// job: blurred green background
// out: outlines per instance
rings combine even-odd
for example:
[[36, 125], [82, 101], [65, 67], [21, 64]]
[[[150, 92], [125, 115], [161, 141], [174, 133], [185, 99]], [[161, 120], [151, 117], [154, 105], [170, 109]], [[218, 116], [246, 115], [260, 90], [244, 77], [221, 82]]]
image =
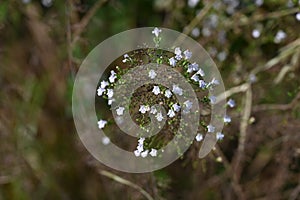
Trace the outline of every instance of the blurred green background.
[[[187, 0], [53, 0], [0, 0], [0, 196], [0, 200], [57, 199], [188, 199], [300, 199], [300, 68], [300, 20], [299, 1], [273, 0]], [[75, 76], [82, 61], [95, 46], [110, 36], [129, 29], [146, 26], [170, 28], [189, 35], [201, 44], [210, 54], [218, 66], [223, 78], [228, 96], [237, 102], [237, 108], [227, 111], [234, 121], [224, 130], [225, 137], [205, 159], [198, 159], [199, 144], [195, 144], [185, 153], [184, 157], [165, 168], [155, 172], [142, 174], [128, 174], [109, 169], [91, 157], [78, 138], [73, 122], [71, 107], [72, 88]]]

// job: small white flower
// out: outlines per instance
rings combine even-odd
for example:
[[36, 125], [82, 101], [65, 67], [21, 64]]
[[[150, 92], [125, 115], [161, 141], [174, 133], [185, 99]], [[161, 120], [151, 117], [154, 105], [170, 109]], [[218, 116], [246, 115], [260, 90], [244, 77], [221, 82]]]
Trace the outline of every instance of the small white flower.
[[158, 121], [162, 121], [164, 118], [161, 112], [159, 112], [158, 114], [157, 112], [156, 118]]
[[199, 142], [203, 140], [203, 135], [199, 133], [198, 133], [195, 138], [197, 142]]
[[177, 61], [176, 61], [174, 57], [171, 57], [169, 60], [169, 64], [174, 67], [175, 67]]
[[102, 96], [105, 91], [106, 90], [100, 87], [97, 89], [97, 94], [98, 96]]
[[226, 123], [230, 123], [231, 121], [231, 120], [230, 116], [226, 115], [225, 115], [223, 119], [224, 122]]
[[187, 51], [186, 49], [183, 53], [184, 55], [186, 60], [190, 59], [192, 56], [192, 52], [187, 49]]
[[150, 111], [150, 107], [148, 105], [144, 106], [146, 105], [140, 105], [139, 112], [142, 112], [140, 113], [144, 114], [148, 111]]
[[175, 112], [171, 109], [170, 109], [167, 114], [170, 118], [174, 117], [175, 116]]
[[150, 70], [148, 76], [152, 79], [154, 79], [156, 76], [157, 75], [155, 71], [154, 70]]
[[210, 83], [212, 85], [219, 85], [220, 84], [219, 80], [218, 80], [215, 78], [214, 77]]
[[112, 98], [114, 93], [113, 90], [114, 89], [107, 89], [107, 95], [110, 100]]
[[192, 8], [193, 8], [197, 5], [200, 0], [188, 0], [188, 6]]
[[207, 126], [208, 132], [210, 132], [211, 133], [215, 131], [215, 127], [210, 124]]
[[152, 114], [156, 114], [157, 112], [157, 110], [153, 105], [150, 110], [151, 115]]
[[185, 109], [190, 110], [192, 108], [193, 102], [192, 102], [189, 100], [188, 100], [183, 103], [185, 107]]
[[137, 150], [141, 152], [144, 150], [143, 143], [139, 143], [137, 147]]
[[125, 54], [124, 57], [125, 58], [121, 61], [124, 63], [125, 63], [130, 60], [130, 58], [128, 54]]
[[171, 91], [168, 89], [165, 91], [165, 96], [168, 98], [170, 98], [172, 95]]
[[194, 72], [192, 71], [197, 71], [199, 69], [199, 65], [198, 64], [194, 62], [195, 63], [189, 64], [187, 71], [189, 73]]
[[156, 157], [157, 155], [157, 150], [152, 148], [149, 154], [153, 157]]
[[123, 115], [125, 108], [123, 107], [118, 107], [120, 108], [116, 109], [117, 115], [120, 115], [118, 116]]
[[172, 90], [174, 94], [177, 94], [181, 96], [182, 94], [183, 96], [183, 90], [177, 85], [173, 85], [173, 89]]
[[175, 57], [177, 60], [181, 60], [182, 58], [182, 50], [181, 52], [180, 47], [176, 47], [175, 50]]
[[103, 80], [101, 83], [101, 88], [103, 88], [103, 89], [107, 87], [109, 84], [109, 82]]
[[134, 153], [136, 157], [139, 157], [141, 153], [139, 150], [135, 150]]
[[203, 89], [207, 86], [207, 85], [204, 80], [200, 80], [199, 83], [199, 87]]
[[199, 78], [198, 74], [194, 74], [191, 78], [192, 80], [196, 82], [200, 81], [200, 76]]
[[111, 74], [109, 78], [109, 80], [112, 84], [113, 82], [114, 84], [116, 77], [117, 79], [116, 74], [112, 69]]
[[141, 157], [145, 158], [146, 156], [147, 158], [148, 152], [150, 150], [145, 150], [145, 151], [141, 153]]
[[215, 96], [211, 96], [209, 97], [210, 101], [211, 104], [215, 104], [217, 102], [217, 98]]
[[191, 33], [192, 36], [196, 38], [197, 37], [200, 35], [200, 29], [197, 27], [193, 29]]
[[260, 32], [258, 29], [254, 29], [252, 32], [252, 37], [255, 38], [259, 38], [261, 33]]
[[98, 127], [99, 129], [103, 129], [107, 123], [107, 121], [105, 120], [99, 120], [98, 123]]
[[198, 74], [203, 77], [205, 76], [205, 73], [204, 72], [201, 68], [195, 73]]
[[154, 86], [153, 90], [151, 91], [156, 95], [160, 94], [160, 90], [159, 86]]
[[222, 62], [226, 59], [227, 55], [228, 54], [224, 51], [223, 51], [217, 54], [218, 61], [219, 60], [221, 62]]
[[299, 11], [296, 15], [297, 22], [298, 21], [300, 21], [300, 13]]
[[181, 106], [176, 103], [172, 105], [173, 109], [175, 112], [179, 112], [181, 107]]
[[142, 136], [140, 139], [139, 137], [138, 143], [139, 145], [143, 145], [143, 144], [145, 140], [144, 136], [143, 138]]
[[108, 105], [113, 105], [111, 104], [115, 101], [114, 97], [113, 99], [109, 99], [108, 101]]
[[110, 138], [109, 138], [106, 136], [102, 138], [102, 142], [104, 145], [108, 145], [110, 142]]
[[157, 38], [162, 30], [156, 27], [155, 27], [153, 31], [152, 32]]
[[255, 0], [256, 7], [257, 6], [262, 6], [264, 2], [264, 0]]
[[285, 39], [287, 35], [284, 31], [280, 30], [276, 33], [274, 40], [275, 43], [279, 43]]
[[235, 101], [233, 99], [229, 99], [227, 103], [228, 106], [232, 108], [235, 107]]
[[220, 132], [217, 132], [216, 135], [216, 139], [218, 140], [222, 140], [224, 138], [224, 134]]

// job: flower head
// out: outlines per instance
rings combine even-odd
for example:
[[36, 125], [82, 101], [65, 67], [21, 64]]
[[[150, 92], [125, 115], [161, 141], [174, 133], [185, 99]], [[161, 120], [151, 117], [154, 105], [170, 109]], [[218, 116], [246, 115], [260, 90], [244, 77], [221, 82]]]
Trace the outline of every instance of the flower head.
[[157, 37], [158, 37], [162, 30], [156, 27], [155, 27], [153, 31], [152, 30], [152, 34], [156, 35], [154, 36]]
[[153, 157], [156, 157], [157, 155], [157, 150], [152, 148], [149, 154]]
[[224, 138], [224, 134], [220, 132], [217, 132], [216, 135], [216, 139], [218, 140], [222, 140]]
[[210, 124], [207, 126], [208, 132], [210, 132], [211, 133], [215, 131], [215, 127]]
[[183, 90], [177, 85], [174, 84], [173, 87], [172, 91], [174, 91], [172, 92], [181, 96], [183, 94]]
[[109, 85], [109, 82], [103, 80], [101, 83], [101, 86], [100, 87], [104, 89], [105, 88]]
[[182, 58], [182, 50], [181, 52], [180, 47], [176, 47], [175, 50], [175, 57], [177, 60], [181, 60]]
[[157, 75], [155, 71], [154, 70], [150, 70], [148, 76], [152, 79], [154, 79], [156, 76]]
[[211, 104], [215, 104], [217, 102], [217, 98], [215, 96], [211, 96], [209, 97], [210, 101]]
[[109, 138], [106, 136], [102, 138], [102, 142], [104, 145], [108, 145], [110, 142], [110, 138]]
[[187, 49], [187, 51], [186, 49], [183, 53], [184, 55], [186, 60], [190, 59], [192, 56], [192, 52]]
[[205, 76], [205, 73], [204, 72], [201, 68], [195, 73], [198, 74], [203, 77]]
[[120, 107], [116, 109], [117, 115], [120, 115], [118, 116], [123, 115], [123, 113], [125, 109], [124, 107]]
[[114, 93], [113, 90], [114, 89], [107, 89], [107, 95], [110, 100], [112, 98]]
[[174, 117], [175, 116], [175, 112], [171, 109], [170, 109], [167, 114], [170, 118]]
[[207, 86], [207, 85], [204, 80], [200, 80], [199, 83], [199, 87], [203, 89]]
[[233, 99], [229, 99], [227, 103], [228, 106], [232, 108], [235, 107], [235, 101]]
[[159, 86], [154, 86], [153, 90], [151, 91], [156, 95], [160, 94], [160, 90]]
[[230, 116], [226, 115], [225, 115], [223, 119], [224, 122], [226, 123], [230, 123], [231, 121], [231, 120]]
[[189, 64], [187, 71], [189, 73], [194, 72], [192, 71], [197, 71], [199, 69], [199, 65], [195, 62], [191, 64]]
[[112, 83], [114, 83], [116, 78], [117, 78], [116, 74], [112, 69], [111, 74], [109, 78], [109, 81]]
[[157, 113], [157, 109], [153, 106], [151, 106], [150, 113], [152, 114], [156, 114]]
[[174, 67], [175, 67], [177, 61], [176, 60], [174, 57], [171, 57], [169, 60], [169, 64]]
[[195, 138], [197, 142], [199, 142], [203, 140], [203, 135], [199, 133], [198, 133]]
[[97, 94], [98, 96], [102, 96], [105, 91], [105, 89], [100, 87], [97, 89]]
[[181, 106], [176, 103], [172, 105], [172, 107], [175, 112], [179, 112], [181, 107]]
[[159, 112], [159, 114], [158, 112], [156, 116], [155, 116], [158, 121], [162, 121], [164, 118], [161, 112]]
[[171, 91], [168, 89], [165, 91], [165, 96], [168, 98], [170, 98], [172, 95]]
[[140, 113], [144, 114], [148, 111], [150, 111], [150, 107], [148, 105], [144, 106], [146, 105], [140, 105], [139, 112], [142, 112]]
[[98, 127], [99, 129], [103, 129], [107, 123], [107, 121], [105, 120], [99, 120], [98, 123]]

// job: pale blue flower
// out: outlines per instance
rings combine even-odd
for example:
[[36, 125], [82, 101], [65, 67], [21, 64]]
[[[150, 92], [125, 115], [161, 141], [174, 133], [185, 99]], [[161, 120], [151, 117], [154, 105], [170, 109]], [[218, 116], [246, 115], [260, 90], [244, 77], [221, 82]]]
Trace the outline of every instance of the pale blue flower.
[[128, 54], [125, 54], [124, 57], [125, 58], [121, 61], [124, 63], [125, 63], [130, 60], [130, 58]]
[[172, 95], [171, 91], [168, 89], [165, 91], [165, 96], [168, 98], [170, 98]]
[[172, 105], [172, 107], [175, 112], [179, 112], [181, 108], [181, 106], [176, 103]]
[[109, 82], [103, 80], [101, 83], [101, 88], [105, 89], [109, 84]]
[[149, 150], [146, 150], [140, 154], [142, 158], [143, 156], [143, 158], [147, 157]]
[[97, 89], [97, 94], [98, 96], [102, 96], [105, 91], [106, 90], [100, 87]]
[[203, 77], [205, 76], [205, 73], [204, 72], [201, 68], [195, 73], [198, 74]]
[[124, 107], [120, 107], [116, 109], [117, 115], [119, 115], [119, 116], [123, 115], [125, 108]]
[[226, 115], [225, 115], [223, 119], [225, 123], [230, 123], [231, 121], [231, 120], [230, 116]]
[[279, 43], [285, 39], [287, 35], [284, 31], [280, 30], [276, 33], [274, 40], [275, 43]]
[[192, 52], [187, 49], [187, 51], [186, 49], [183, 53], [184, 55], [186, 60], [190, 59], [192, 56]]
[[158, 114], [157, 112], [156, 118], [158, 121], [162, 121], [164, 118], [161, 112], [159, 112]]
[[259, 38], [261, 34], [260, 30], [256, 29], [252, 30], [252, 37], [255, 38]]
[[217, 102], [217, 98], [215, 96], [211, 96], [209, 97], [210, 101], [211, 104], [215, 104]]
[[156, 95], [160, 94], [160, 90], [159, 86], [154, 86], [153, 90], [151, 91]]
[[114, 94], [113, 89], [107, 89], [107, 95], [110, 100], [112, 98]]
[[194, 74], [191, 78], [191, 80], [195, 81], [196, 82], [200, 81], [200, 76], [199, 78], [198, 74]]
[[138, 144], [143, 145], [143, 144], [145, 140], [144, 136], [143, 138], [142, 136], [140, 139], [139, 137]]
[[180, 47], [176, 47], [175, 50], [175, 57], [177, 60], [181, 60], [182, 58], [182, 50], [181, 52]]
[[210, 124], [207, 126], [207, 128], [209, 133], [213, 133], [215, 131], [215, 127]]
[[218, 140], [222, 140], [224, 138], [224, 134], [220, 132], [217, 132], [216, 135], [216, 139]]
[[204, 80], [200, 80], [199, 83], [199, 87], [203, 89], [207, 86], [207, 85]]
[[203, 140], [203, 135], [199, 133], [198, 133], [195, 138], [197, 142], [199, 142]]
[[167, 114], [170, 118], [174, 117], [175, 116], [175, 112], [171, 109], [170, 109]]
[[102, 139], [102, 143], [105, 145], [108, 145], [110, 142], [110, 138], [109, 138], [106, 136], [105, 135]]
[[169, 60], [169, 64], [174, 67], [175, 67], [177, 61], [176, 60], [174, 57], [171, 57]]
[[152, 114], [156, 114], [157, 112], [157, 110], [153, 105], [150, 110], [151, 115]]
[[117, 78], [116, 74], [112, 69], [111, 74], [109, 78], [109, 81], [112, 83], [114, 83], [116, 78]]
[[141, 112], [143, 114], [147, 113], [146, 112], [150, 111], [150, 107], [148, 105], [144, 106], [146, 105], [140, 105], [139, 112]]
[[153, 79], [155, 78], [157, 74], [156, 73], [154, 70], [150, 70], [149, 72], [149, 76], [152, 80]]
[[229, 99], [227, 103], [228, 106], [232, 108], [235, 107], [235, 101], [233, 99]]
[[136, 157], [139, 157], [141, 153], [141, 151], [137, 150], [135, 150], [134, 153]]
[[162, 30], [156, 27], [155, 27], [153, 31], [151, 32], [157, 37], [158, 37]]
[[187, 71], [189, 73], [194, 72], [192, 71], [197, 71], [199, 69], [199, 65], [198, 64], [194, 62], [195, 63], [189, 64]]
[[157, 150], [152, 148], [149, 154], [153, 157], [156, 157], [157, 155]]
[[111, 104], [115, 101], [114, 97], [113, 99], [109, 99], [108, 101], [108, 105], [113, 105]]
[[98, 127], [99, 129], [103, 129], [107, 123], [107, 121], [105, 120], [99, 120], [98, 123]]
[[191, 100], [187, 100], [183, 103], [185, 107], [185, 109], [190, 110], [192, 108], [193, 102], [189, 101]]
[[183, 90], [177, 85], [176, 86], [174, 83], [173, 88], [172, 90], [174, 94], [177, 94], [181, 96], [183, 94]]

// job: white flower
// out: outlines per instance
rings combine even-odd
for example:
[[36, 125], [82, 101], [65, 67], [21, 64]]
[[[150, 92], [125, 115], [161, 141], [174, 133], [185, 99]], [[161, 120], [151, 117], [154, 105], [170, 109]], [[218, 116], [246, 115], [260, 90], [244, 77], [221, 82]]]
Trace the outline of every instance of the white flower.
[[144, 106], [146, 105], [140, 105], [139, 112], [141, 112], [143, 114], [147, 113], [146, 112], [150, 111], [150, 107], [148, 105]]
[[199, 69], [199, 65], [198, 64], [194, 62], [195, 63], [189, 64], [187, 71], [189, 73], [194, 72], [192, 71], [197, 71]]
[[106, 136], [102, 138], [102, 142], [104, 145], [108, 145], [110, 142], [110, 138], [109, 138]]
[[165, 91], [165, 96], [168, 98], [170, 98], [172, 95], [171, 91], [168, 89]]
[[217, 57], [220, 62], [222, 62], [226, 59], [227, 55], [228, 54], [224, 51], [223, 51], [219, 53], [218, 53]]
[[193, 103], [189, 100], [188, 100], [184, 102], [185, 109], [190, 110], [192, 107]]
[[199, 142], [203, 140], [203, 135], [199, 133], [198, 133], [195, 138], [197, 142]]
[[300, 21], [300, 13], [299, 11], [296, 15], [297, 22], [298, 21]]
[[196, 74], [194, 74], [191, 78], [192, 80], [196, 82], [200, 81], [200, 77]]
[[103, 89], [107, 87], [109, 84], [109, 82], [103, 80], [101, 83], [101, 88], [103, 88]]
[[135, 150], [134, 153], [136, 157], [139, 157], [141, 153], [139, 150]]
[[144, 136], [143, 138], [142, 136], [140, 139], [139, 137], [138, 143], [139, 145], [143, 145], [143, 144], [145, 140]]
[[208, 85], [204, 82], [206, 81], [200, 80], [199, 83], [199, 87], [203, 89]]
[[105, 120], [99, 120], [98, 123], [98, 127], [99, 129], [103, 129], [107, 123], [107, 121]]
[[109, 78], [109, 80], [112, 84], [113, 82], [114, 84], [116, 77], [117, 79], [116, 74], [112, 69], [111, 74]]
[[219, 85], [221, 83], [216, 79], [214, 77], [210, 83], [212, 85]]
[[121, 61], [124, 63], [125, 63], [130, 60], [130, 58], [128, 54], [125, 54], [124, 57], [125, 58]]
[[176, 103], [172, 105], [173, 109], [175, 112], [179, 112], [181, 107], [181, 106]]
[[108, 101], [108, 105], [113, 105], [111, 104], [115, 101], [114, 97], [113, 99], [109, 99]]
[[158, 121], [162, 121], [164, 118], [161, 112], [159, 112], [158, 114], [157, 112], [156, 118]]
[[145, 150], [145, 151], [141, 153], [141, 157], [145, 158], [146, 156], [147, 158], [148, 152], [150, 150]]
[[151, 91], [156, 95], [160, 94], [160, 90], [159, 86], [154, 86], [153, 90]]
[[150, 70], [148, 76], [152, 79], [154, 79], [156, 76], [157, 75], [155, 71], [154, 70]]
[[235, 101], [233, 99], [229, 99], [227, 103], [227, 105], [230, 105], [228, 106], [232, 108], [235, 107]]
[[162, 30], [156, 27], [155, 27], [153, 31], [152, 32], [157, 38]]
[[98, 96], [102, 96], [105, 91], [106, 90], [100, 87], [97, 89], [97, 94]]
[[193, 8], [197, 5], [200, 0], [188, 0], [188, 6], [192, 8]]
[[192, 52], [187, 49], [187, 51], [186, 49], [183, 53], [184, 55], [186, 60], [190, 59], [192, 56]]
[[203, 77], [205, 76], [205, 73], [204, 72], [201, 68], [195, 73], [198, 74]]
[[144, 150], [143, 143], [139, 143], [137, 147], [137, 150], [141, 152]]
[[216, 135], [216, 139], [218, 140], [222, 140], [224, 138], [224, 134], [220, 132], [217, 132]]
[[284, 31], [280, 30], [276, 33], [274, 40], [275, 43], [279, 43], [285, 39], [287, 35]]
[[152, 105], [150, 112], [152, 114], [156, 114], [157, 113], [157, 109], [153, 106]]
[[255, 38], [259, 38], [261, 33], [260, 32], [258, 29], [254, 29], [252, 32], [252, 37]]
[[264, 2], [264, 0], [255, 0], [256, 7], [257, 6], [262, 6]]
[[217, 102], [217, 98], [215, 96], [211, 96], [209, 97], [210, 101], [211, 104], [215, 104]]
[[118, 116], [123, 115], [123, 113], [125, 109], [124, 107], [118, 107], [120, 108], [116, 109], [117, 115], [120, 115]]
[[175, 67], [176, 63], [176, 61], [174, 57], [171, 57], [169, 60], [169, 64], [174, 67]]
[[152, 148], [149, 154], [153, 157], [156, 157], [157, 155], [157, 150]]
[[223, 119], [225, 123], [230, 123], [231, 122], [231, 118], [227, 115], [225, 115]]
[[177, 94], [181, 96], [183, 94], [183, 90], [177, 85], [173, 85], [173, 90], [172, 88], [173, 93]]
[[249, 76], [249, 80], [251, 83], [255, 83], [257, 80], [257, 78], [255, 74], [250, 74]]
[[53, 0], [41, 0], [42, 5], [46, 7], [51, 7], [53, 3]]
[[114, 89], [107, 89], [107, 95], [110, 100], [112, 98], [114, 93], [113, 90]]
[[170, 118], [174, 117], [175, 116], [175, 112], [171, 109], [170, 109], [167, 114]]
[[175, 50], [175, 58], [178, 60], [182, 59], [182, 50], [181, 52], [180, 47], [176, 47]]
[[193, 29], [191, 33], [192, 36], [196, 38], [197, 37], [200, 35], [200, 29], [197, 27]]
[[211, 133], [215, 131], [215, 127], [210, 124], [207, 126], [208, 132], [212, 132]]

